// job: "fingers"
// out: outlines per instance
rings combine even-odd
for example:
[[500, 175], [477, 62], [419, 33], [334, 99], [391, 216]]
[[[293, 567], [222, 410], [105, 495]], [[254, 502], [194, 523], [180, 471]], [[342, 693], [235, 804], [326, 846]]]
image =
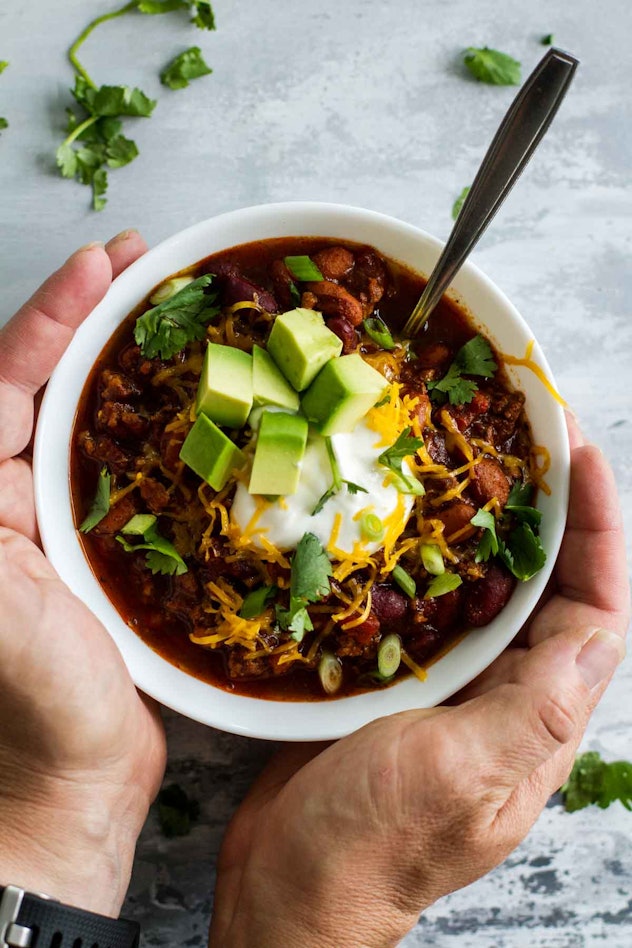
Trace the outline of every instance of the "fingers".
[[115, 278], [132, 263], [147, 251], [147, 244], [139, 233], [135, 230], [126, 230], [112, 238], [104, 247], [110, 259], [113, 279]]
[[19, 533], [36, 543], [40, 542], [37, 526], [33, 496], [32, 474], [30, 464], [22, 458], [10, 458], [0, 464], [0, 527], [6, 527]]
[[565, 628], [587, 625], [609, 628], [623, 635], [629, 622], [630, 599], [622, 521], [613, 473], [600, 451], [595, 446], [583, 445], [572, 451], [570, 499], [567, 527], [555, 570], [557, 593], [543, 608], [531, 625], [529, 640], [532, 646]]
[[33, 415], [33, 397], [47, 381], [69, 343], [75, 330], [103, 297], [110, 286], [113, 274], [117, 274], [145, 251], [146, 246], [140, 235], [128, 231], [110, 241], [106, 249], [99, 244], [92, 244], [74, 253], [64, 265], [45, 282], [0, 332], [0, 461], [18, 455], [28, 443], [31, 434]]
[[[468, 749], [468, 759], [484, 762], [479, 780], [493, 783], [488, 789], [495, 802], [502, 805], [520, 783], [553, 759], [566, 760], [558, 751], [577, 740], [594, 702], [594, 694], [608, 681], [624, 654], [623, 640], [613, 633], [585, 627], [555, 636], [534, 647], [515, 668], [513, 680], [490, 691], [486, 694], [450, 711], [449, 729], [451, 740]], [[551, 792], [557, 789], [556, 782], [563, 779], [552, 766], [546, 770]]]

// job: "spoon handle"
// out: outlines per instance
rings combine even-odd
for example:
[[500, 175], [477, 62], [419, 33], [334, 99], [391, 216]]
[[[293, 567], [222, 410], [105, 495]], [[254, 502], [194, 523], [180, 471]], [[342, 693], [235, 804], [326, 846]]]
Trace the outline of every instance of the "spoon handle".
[[485, 156], [462, 207], [445, 247], [429, 278], [424, 291], [402, 331], [410, 338], [419, 332], [466, 258], [485, 230], [523, 170], [552, 121], [567, 91], [579, 61], [568, 53], [552, 48], [545, 55], [524, 84], [506, 114]]

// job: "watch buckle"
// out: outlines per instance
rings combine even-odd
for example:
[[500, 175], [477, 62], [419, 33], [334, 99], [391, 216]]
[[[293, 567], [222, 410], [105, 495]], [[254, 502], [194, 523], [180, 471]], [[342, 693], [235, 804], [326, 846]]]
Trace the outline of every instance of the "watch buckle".
[[33, 934], [32, 929], [18, 924], [17, 920], [24, 895], [24, 890], [15, 886], [7, 885], [0, 900], [0, 948], [30, 948]]

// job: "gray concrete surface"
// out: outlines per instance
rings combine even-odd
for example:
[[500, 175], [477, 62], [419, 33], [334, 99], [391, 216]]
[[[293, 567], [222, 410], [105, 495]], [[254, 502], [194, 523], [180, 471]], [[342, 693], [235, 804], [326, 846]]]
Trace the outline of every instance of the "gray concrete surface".
[[[546, 32], [583, 61], [577, 79], [546, 141], [473, 258], [517, 305], [542, 343], [561, 389], [590, 435], [612, 460], [621, 492], [628, 532], [632, 537], [632, 428], [630, 384], [632, 325], [631, 59], [632, 8], [626, 0], [505, 2], [454, 0], [363, 0], [295, 2], [288, 0], [216, 0], [217, 33], [204, 34], [187, 25], [186, 17], [129, 18], [108, 24], [86, 46], [83, 59], [100, 82], [137, 84], [160, 100], [152, 120], [131, 123], [141, 153], [134, 165], [111, 174], [110, 202], [101, 215], [89, 211], [87, 190], [56, 176], [53, 157], [63, 121], [71, 77], [64, 50], [89, 17], [84, 0], [3, 0], [0, 9], [0, 56], [12, 65], [0, 78], [0, 111], [12, 124], [0, 137], [0, 321], [76, 246], [136, 225], [152, 243], [208, 215], [255, 203], [294, 198], [347, 202], [392, 214], [445, 238], [449, 231], [451, 203], [471, 176], [514, 92], [473, 82], [459, 63], [463, 46], [487, 45], [511, 52], [528, 72], [544, 51], [538, 40]], [[432, 906], [403, 944], [407, 948], [588, 948], [606, 943], [612, 948], [632, 945], [632, 815], [620, 806], [568, 815], [554, 799], [522, 846], [492, 875]], [[145, 946], [204, 946], [214, 881], [213, 864], [226, 821], [271, 748], [264, 744], [216, 733], [171, 714], [167, 716], [170, 750], [168, 780], [179, 780], [202, 804], [201, 820], [188, 838], [164, 840], [152, 813], [140, 841], [126, 911], [142, 922]], [[584, 745], [614, 759], [632, 756], [632, 664], [625, 663], [589, 726]], [[199, 43], [215, 73], [179, 93], [160, 89], [156, 72], [176, 51]], [[95, 13], [114, 9], [116, 4], [103, 0], [88, 5]]]

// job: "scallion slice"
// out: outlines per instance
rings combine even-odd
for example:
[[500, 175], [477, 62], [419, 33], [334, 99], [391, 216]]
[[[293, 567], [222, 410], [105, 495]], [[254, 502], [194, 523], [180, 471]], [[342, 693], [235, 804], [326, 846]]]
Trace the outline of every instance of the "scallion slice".
[[405, 594], [412, 598], [416, 595], [416, 583], [412, 576], [402, 567], [398, 564], [393, 569], [391, 574], [394, 580], [399, 586]]
[[324, 691], [328, 694], [334, 694], [339, 690], [342, 683], [342, 666], [338, 658], [328, 651], [323, 651], [319, 662], [318, 671], [319, 677]]
[[401, 642], [398, 635], [392, 633], [387, 635], [380, 641], [377, 654], [378, 670], [380, 675], [384, 678], [390, 678], [398, 669], [401, 662]]
[[434, 598], [443, 595], [456, 589], [462, 584], [462, 580], [460, 576], [454, 573], [446, 571], [432, 580], [429, 585], [424, 596], [424, 599]]
[[445, 571], [445, 566], [441, 552], [437, 544], [421, 544], [420, 548], [420, 552], [422, 563], [427, 572], [436, 576], [443, 574]]
[[318, 268], [308, 256], [304, 255], [299, 255], [295, 256], [285, 256], [284, 261], [286, 266], [295, 280], [303, 282], [314, 282], [323, 280], [323, 276]]
[[191, 276], [184, 276], [182, 277], [175, 277], [168, 280], [159, 286], [150, 297], [150, 303], [155, 306], [165, 302], [175, 296], [179, 291], [192, 282], [194, 278]]
[[368, 542], [378, 542], [383, 539], [385, 532], [383, 521], [375, 514], [366, 512], [360, 519], [360, 531], [364, 540]]
[[382, 319], [379, 316], [375, 315], [364, 319], [363, 324], [364, 329], [368, 336], [382, 348], [386, 350], [391, 350], [396, 348], [396, 344], [388, 328]]

